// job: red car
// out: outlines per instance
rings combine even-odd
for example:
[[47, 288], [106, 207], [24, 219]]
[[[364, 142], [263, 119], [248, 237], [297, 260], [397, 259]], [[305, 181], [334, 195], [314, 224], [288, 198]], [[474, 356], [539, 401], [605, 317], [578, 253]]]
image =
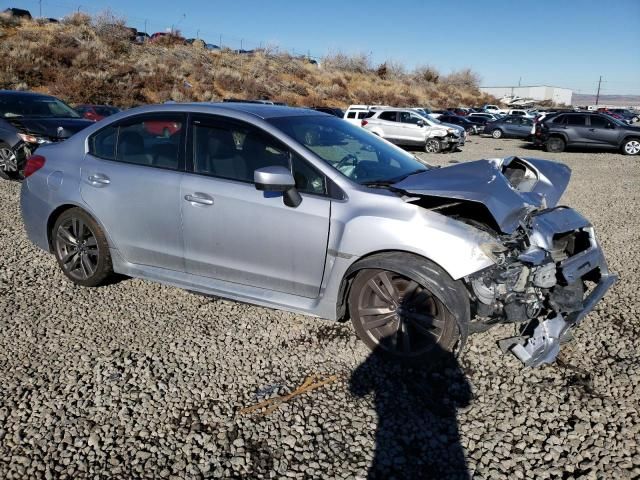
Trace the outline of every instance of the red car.
[[182, 124], [178, 122], [156, 121], [144, 121], [144, 130], [148, 133], [152, 135], [165, 137], [169, 137], [180, 131], [182, 127]]
[[121, 111], [119, 108], [111, 106], [101, 105], [88, 105], [78, 105], [75, 110], [86, 119], [94, 121], [98, 121], [104, 118], [119, 112]]

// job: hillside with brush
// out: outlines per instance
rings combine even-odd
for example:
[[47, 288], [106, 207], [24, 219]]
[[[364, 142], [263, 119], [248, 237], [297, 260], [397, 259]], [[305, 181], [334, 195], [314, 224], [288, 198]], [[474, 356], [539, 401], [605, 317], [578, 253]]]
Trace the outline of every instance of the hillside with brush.
[[163, 37], [160, 42], [137, 44], [132, 42], [123, 22], [108, 15], [93, 17], [76, 13], [59, 23], [45, 23], [0, 17], [0, 89], [32, 90], [52, 94], [71, 103], [111, 104], [122, 107], [169, 101], [219, 101], [227, 97], [246, 98], [265, 98], [299, 106], [327, 105], [343, 107], [350, 104], [385, 104], [395, 106], [428, 106], [433, 108], [490, 103], [495, 99], [479, 92], [479, 77], [468, 69], [443, 76], [433, 67], [421, 67], [409, 72], [393, 61], [372, 66], [367, 56], [336, 54], [323, 58], [319, 65], [302, 58], [273, 50], [265, 49], [242, 55], [227, 49], [209, 51], [201, 44], [186, 45], [171, 36]]

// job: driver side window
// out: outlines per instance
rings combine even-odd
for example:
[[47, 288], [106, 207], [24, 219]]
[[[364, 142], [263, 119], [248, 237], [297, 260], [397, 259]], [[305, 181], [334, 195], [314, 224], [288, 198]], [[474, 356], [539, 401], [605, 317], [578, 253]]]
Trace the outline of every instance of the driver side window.
[[400, 121], [403, 123], [412, 124], [417, 125], [420, 120], [422, 120], [419, 116], [408, 112], [400, 112]]

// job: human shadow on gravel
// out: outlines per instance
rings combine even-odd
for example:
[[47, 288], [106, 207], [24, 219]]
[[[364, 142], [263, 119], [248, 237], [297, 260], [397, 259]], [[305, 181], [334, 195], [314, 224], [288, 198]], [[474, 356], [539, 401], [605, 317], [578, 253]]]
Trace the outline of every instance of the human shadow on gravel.
[[374, 459], [367, 474], [369, 479], [470, 479], [464, 451], [460, 443], [456, 414], [457, 409], [468, 406], [472, 398], [471, 387], [454, 355], [439, 348], [438, 354], [439, 360], [431, 365], [408, 367], [383, 358], [374, 351], [353, 373], [350, 380], [350, 391], [354, 396], [363, 397], [372, 392], [378, 418]]

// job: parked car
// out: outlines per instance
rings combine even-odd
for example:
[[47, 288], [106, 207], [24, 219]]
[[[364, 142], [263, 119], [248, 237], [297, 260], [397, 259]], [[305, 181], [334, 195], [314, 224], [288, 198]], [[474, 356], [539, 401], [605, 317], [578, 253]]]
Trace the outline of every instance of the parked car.
[[563, 113], [551, 116], [537, 125], [534, 140], [534, 144], [543, 145], [548, 152], [562, 152], [565, 148], [576, 146], [609, 149], [616, 149], [627, 155], [640, 155], [640, 127], [634, 127], [601, 113], [581, 113]]
[[475, 123], [470, 119], [456, 115], [444, 114], [439, 117], [438, 120], [445, 123], [454, 124], [459, 126], [463, 128], [468, 135], [475, 134], [479, 134], [479, 123]]
[[148, 33], [146, 32], [142, 32], [138, 31], [136, 34], [135, 41], [137, 43], [144, 43], [150, 40], [150, 37]]
[[465, 116], [469, 113], [468, 112], [466, 109], [457, 107], [455, 108], [448, 108], [446, 109], [449, 114], [460, 116]]
[[315, 106], [311, 109], [321, 112], [333, 115], [339, 118], [343, 118], [345, 114], [345, 113], [342, 109], [335, 107], [329, 107]]
[[451, 151], [460, 146], [461, 136], [459, 132], [440, 123], [430, 124], [427, 119], [411, 109], [400, 109], [388, 108], [373, 111], [371, 115], [361, 121], [361, 126], [367, 130], [397, 145], [421, 146], [429, 153], [437, 153], [443, 151]]
[[348, 122], [359, 126], [361, 125], [361, 121], [368, 116], [370, 111], [379, 108], [387, 108], [383, 105], [350, 105], [345, 113], [343, 118]]
[[531, 115], [528, 111], [521, 109], [511, 109], [507, 111], [506, 115], [509, 116], [521, 116], [529, 118], [533, 118], [536, 116], [532, 114]]
[[9, 179], [18, 179], [22, 178], [26, 158], [42, 145], [54, 142], [59, 142], [67, 138], [76, 132], [93, 123], [83, 119], [78, 113], [63, 102], [54, 97], [37, 93], [0, 90], [0, 178]]
[[488, 134], [497, 139], [505, 137], [518, 138], [529, 138], [531, 135], [531, 130], [533, 126], [533, 119], [519, 116], [507, 116], [494, 121], [486, 123], [483, 133]]
[[[44, 146], [28, 160], [21, 192], [21, 210], [26, 232], [33, 243], [54, 255], [65, 277], [81, 287], [97, 287], [115, 273], [152, 280], [194, 291], [335, 320], [350, 318], [359, 337], [371, 348], [390, 358], [423, 363], [432, 360], [434, 352], [463, 345], [471, 325], [471, 311], [479, 315], [473, 326], [508, 323], [520, 326], [516, 337], [501, 343], [529, 367], [552, 362], [572, 331], [615, 283], [590, 222], [570, 207], [554, 208], [569, 182], [570, 170], [564, 165], [537, 159], [508, 157], [433, 168], [386, 141], [337, 118], [314, 111], [252, 104], [166, 104], [133, 109], [95, 124], [61, 144]], [[182, 124], [180, 132], [168, 139], [145, 135], [143, 124], [149, 120]]]
[[275, 105], [286, 106], [286, 104], [266, 99], [246, 99], [230, 98], [223, 99], [223, 103], [247, 103], [256, 104]]
[[487, 104], [482, 107], [485, 112], [491, 113], [504, 115], [507, 112], [505, 110], [501, 109], [496, 105], [493, 105]]
[[640, 118], [639, 114], [636, 112], [632, 111], [628, 109], [620, 108], [611, 108], [610, 111], [619, 115], [623, 116], [626, 120], [630, 120], [632, 124], [633, 123], [637, 122]]
[[97, 121], [101, 120], [106, 117], [114, 114], [120, 112], [119, 108], [113, 106], [103, 105], [95, 105], [83, 104], [75, 107], [76, 112], [78, 112], [82, 117], [93, 121]]
[[469, 118], [485, 118], [489, 121], [497, 120], [502, 117], [501, 116], [494, 114], [486, 112], [474, 112], [469, 114]]
[[6, 8], [2, 13], [7, 16], [16, 18], [20, 18], [26, 20], [32, 20], [32, 16], [29, 10], [18, 8]]

